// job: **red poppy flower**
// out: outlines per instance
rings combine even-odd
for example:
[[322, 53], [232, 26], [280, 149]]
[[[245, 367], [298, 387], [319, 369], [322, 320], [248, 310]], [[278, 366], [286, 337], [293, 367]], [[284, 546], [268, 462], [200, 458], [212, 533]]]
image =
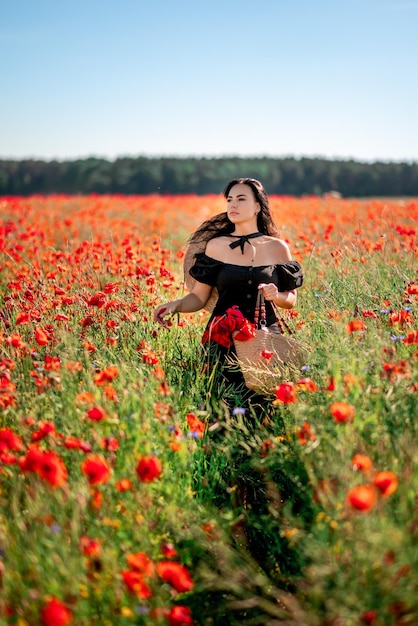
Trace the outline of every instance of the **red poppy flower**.
[[64, 447], [68, 449], [79, 449], [81, 445], [81, 441], [77, 437], [69, 435], [64, 440]]
[[96, 407], [93, 407], [87, 411], [87, 416], [90, 420], [98, 422], [103, 420], [106, 416], [106, 414], [104, 410], [99, 406], [94, 406]]
[[356, 454], [352, 459], [353, 467], [356, 471], [360, 470], [367, 474], [371, 471], [372, 467], [372, 463], [371, 459], [367, 456], [362, 454]]
[[93, 485], [104, 484], [110, 479], [111, 471], [110, 467], [105, 459], [101, 455], [92, 454], [85, 458], [81, 465], [81, 470], [86, 476], [90, 484]]
[[27, 312], [19, 312], [16, 317], [15, 323], [18, 325], [26, 324], [30, 322], [30, 318]]
[[80, 544], [82, 552], [84, 556], [93, 557], [97, 558], [101, 556], [102, 552], [102, 548], [100, 542], [87, 536], [82, 536], [80, 539]]
[[405, 325], [413, 323], [413, 319], [409, 311], [401, 310], [397, 312], [394, 311], [389, 314], [389, 325], [392, 326], [398, 325], [404, 327]]
[[60, 487], [67, 481], [67, 470], [63, 460], [53, 452], [43, 452], [39, 459], [36, 471], [41, 478], [49, 483], [53, 487]]
[[72, 613], [57, 597], [50, 597], [44, 605], [41, 612], [41, 621], [44, 626], [66, 626], [72, 623]]
[[32, 433], [31, 440], [33, 442], [39, 441], [45, 438], [49, 435], [55, 435], [55, 425], [51, 422], [45, 422], [41, 420], [38, 424], [38, 429]]
[[116, 283], [111, 283], [111, 282], [104, 285], [103, 290], [105, 294], [108, 294], [117, 292], [119, 289], [119, 288]]
[[177, 554], [177, 551], [172, 543], [166, 542], [168, 543], [164, 543], [161, 547], [161, 551], [164, 557], [168, 559], [176, 558]]
[[270, 361], [274, 354], [274, 352], [272, 351], [267, 350], [263, 349], [260, 353], [260, 356], [267, 361]]
[[193, 623], [191, 610], [190, 607], [177, 605], [172, 607], [167, 616], [169, 626], [191, 626]]
[[143, 575], [139, 572], [134, 570], [126, 570], [121, 572], [121, 574], [123, 581], [130, 592], [135, 594], [139, 598], [144, 599], [149, 598], [152, 594], [151, 590], [144, 579]]
[[18, 451], [23, 449], [23, 443], [21, 439], [12, 429], [8, 428], [2, 428], [0, 431], [0, 452], [6, 452], [10, 450]]
[[99, 372], [94, 376], [94, 381], [97, 386], [103, 386], [107, 383], [113, 381], [118, 375], [118, 370], [116, 366], [108, 366]]
[[49, 342], [49, 338], [47, 333], [41, 328], [37, 326], [36, 328], [35, 326], [35, 339], [38, 345], [43, 346], [47, 345]]
[[355, 414], [355, 407], [345, 402], [341, 401], [332, 403], [330, 407], [330, 412], [336, 423], [352, 422]]
[[299, 379], [296, 383], [297, 387], [301, 389], [303, 391], [307, 391], [314, 392], [318, 390], [318, 388], [314, 381], [308, 377], [304, 377], [306, 378]]
[[129, 554], [125, 557], [130, 568], [140, 573], [145, 576], [153, 576], [155, 572], [155, 567], [152, 561], [148, 555], [144, 552], [140, 552]]
[[200, 436], [198, 437], [203, 437], [206, 427], [204, 423], [194, 414], [193, 413], [189, 413], [186, 417], [187, 423], [190, 430], [191, 431], [198, 434]]
[[106, 294], [102, 292], [97, 292], [91, 296], [87, 301], [88, 306], [95, 306], [99, 308], [101, 308], [105, 305], [106, 301]]
[[[239, 329], [234, 336], [235, 339], [241, 341], [246, 341], [254, 337], [256, 333], [255, 325], [245, 318], [243, 322], [240, 326]], [[267, 350], [263, 352], [268, 352]]]
[[281, 402], [285, 404], [295, 403], [297, 400], [297, 394], [296, 387], [290, 381], [285, 383], [281, 383], [276, 387], [275, 392], [276, 397], [277, 401]]
[[346, 498], [348, 504], [353, 508], [361, 512], [366, 512], [372, 509], [376, 503], [377, 499], [376, 489], [372, 485], [368, 484], [364, 484], [352, 488], [349, 491]]
[[314, 432], [313, 432], [309, 423], [305, 421], [301, 427], [297, 429], [297, 434], [299, 441], [301, 445], [305, 445], [310, 441], [314, 441], [316, 440], [316, 436]]
[[398, 480], [397, 476], [394, 472], [390, 471], [381, 471], [376, 474], [373, 479], [373, 483], [382, 495], [387, 497], [393, 494], [397, 490], [398, 486]]
[[408, 332], [407, 336], [403, 339], [403, 343], [408, 344], [414, 344], [418, 343], [418, 330], [412, 330]]
[[137, 465], [136, 471], [139, 478], [141, 482], [152, 482], [160, 476], [162, 472], [162, 464], [160, 460], [154, 455], [143, 455], [140, 459]]
[[193, 588], [194, 584], [188, 571], [184, 566], [176, 562], [170, 561], [163, 561], [157, 564], [157, 573], [163, 580], [169, 584], [179, 593], [190, 591]]
[[349, 322], [346, 326], [346, 333], [349, 334], [355, 332], [362, 331], [367, 329], [367, 327], [366, 323], [362, 320], [354, 320]]
[[117, 490], [121, 492], [127, 491], [131, 489], [132, 489], [133, 485], [131, 481], [127, 478], [124, 478], [117, 481], [116, 486]]

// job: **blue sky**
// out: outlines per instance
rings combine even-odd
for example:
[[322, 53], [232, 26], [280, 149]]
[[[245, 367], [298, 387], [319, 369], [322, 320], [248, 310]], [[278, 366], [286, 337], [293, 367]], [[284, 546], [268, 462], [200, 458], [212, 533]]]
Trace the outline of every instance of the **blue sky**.
[[316, 156], [365, 160], [418, 161], [418, 0], [114, 0], [0, 0], [0, 158], [81, 158], [94, 155], [109, 158], [140, 155], [203, 156]]

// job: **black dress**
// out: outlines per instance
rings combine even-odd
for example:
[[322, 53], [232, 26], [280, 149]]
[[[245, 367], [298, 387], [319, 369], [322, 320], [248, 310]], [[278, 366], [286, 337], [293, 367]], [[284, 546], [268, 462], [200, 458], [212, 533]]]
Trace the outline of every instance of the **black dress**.
[[[229, 308], [237, 306], [246, 318], [254, 322], [256, 304], [258, 292], [258, 285], [262, 283], [274, 283], [280, 291], [287, 291], [295, 289], [301, 286], [303, 282], [303, 273], [300, 264], [294, 260], [281, 264], [257, 266], [244, 266], [221, 262], [210, 257], [203, 252], [195, 255], [195, 262], [190, 271], [191, 276], [197, 281], [217, 288], [219, 296], [216, 305], [208, 322], [208, 326], [214, 317], [224, 315]], [[248, 403], [264, 404], [263, 397], [249, 390], [245, 385], [242, 373], [235, 367], [231, 368], [226, 360], [235, 353], [233, 347], [225, 348], [212, 341], [207, 347], [209, 362], [212, 367], [216, 367], [216, 382], [213, 388], [214, 393], [219, 393], [228, 404], [248, 408]], [[276, 321], [276, 316], [270, 302], [266, 301], [266, 318], [267, 326], [273, 325]]]

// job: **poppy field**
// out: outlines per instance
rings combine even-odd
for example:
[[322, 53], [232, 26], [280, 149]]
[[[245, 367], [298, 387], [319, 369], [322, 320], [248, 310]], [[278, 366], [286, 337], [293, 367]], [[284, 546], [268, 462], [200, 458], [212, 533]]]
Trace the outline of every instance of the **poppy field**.
[[[417, 435], [418, 377], [418, 199], [351, 200], [333, 197], [270, 197], [273, 218], [306, 276], [295, 308], [282, 314], [294, 334], [309, 347], [307, 361], [300, 370], [278, 379], [268, 419], [250, 420], [237, 405], [231, 415], [211, 385], [200, 343], [209, 312], [173, 316], [167, 329], [153, 323], [154, 307], [186, 293], [182, 265], [187, 237], [205, 219], [225, 209], [222, 196], [58, 196], [0, 197], [0, 624], [6, 626], [216, 625], [311, 626], [412, 626], [418, 623], [418, 456]], [[255, 496], [250, 503], [240, 498], [240, 484], [250, 476]]]

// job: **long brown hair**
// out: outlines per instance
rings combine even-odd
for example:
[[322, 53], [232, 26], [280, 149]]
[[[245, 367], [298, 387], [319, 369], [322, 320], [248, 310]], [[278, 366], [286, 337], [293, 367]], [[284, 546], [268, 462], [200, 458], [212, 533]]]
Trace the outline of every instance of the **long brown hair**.
[[[260, 210], [257, 216], [257, 229], [262, 233], [271, 236], [278, 236], [278, 231], [276, 226], [273, 221], [270, 211], [268, 196], [263, 186], [258, 180], [251, 178], [239, 178], [230, 181], [226, 186], [223, 192], [223, 196], [227, 198], [232, 187], [237, 184], [244, 184], [248, 186], [252, 189], [256, 201], [260, 206]], [[210, 239], [230, 234], [234, 231], [235, 227], [228, 217], [226, 212], [222, 212], [205, 221], [189, 238], [188, 243], [207, 243]]]

